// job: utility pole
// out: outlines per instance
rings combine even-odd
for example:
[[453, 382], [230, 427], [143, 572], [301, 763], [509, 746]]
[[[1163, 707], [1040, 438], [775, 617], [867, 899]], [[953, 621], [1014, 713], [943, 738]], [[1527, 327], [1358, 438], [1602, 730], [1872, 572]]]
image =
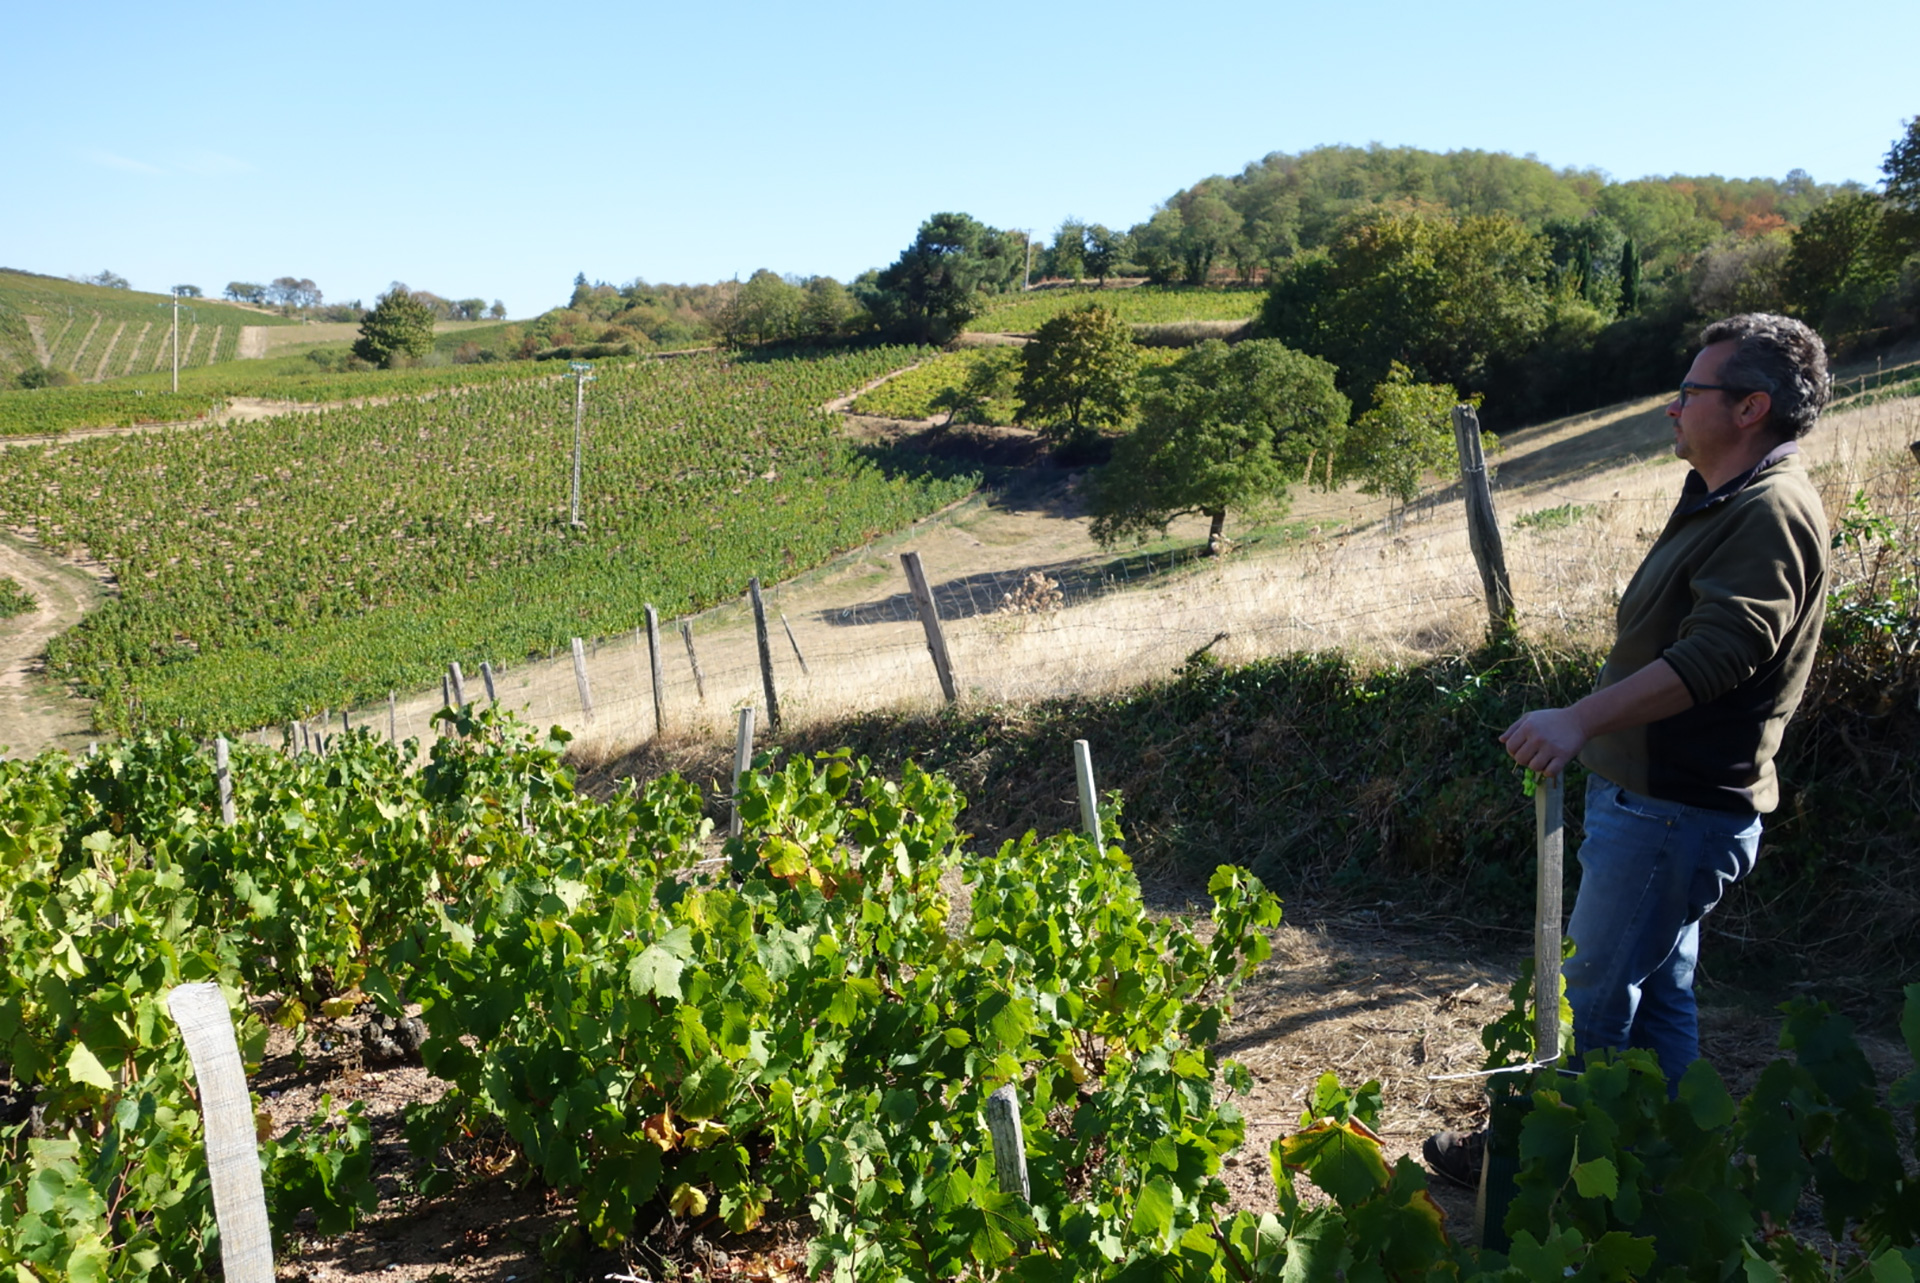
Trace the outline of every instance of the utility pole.
[[176, 286], [171, 289], [172, 329], [171, 337], [172, 353], [172, 374], [171, 391], [177, 394], [180, 355], [178, 330], [181, 292], [186, 287]]
[[585, 383], [594, 379], [590, 362], [570, 362], [571, 377], [576, 381], [575, 427], [572, 462], [571, 508], [570, 526], [577, 529], [583, 529], [585, 524], [581, 518], [581, 496], [584, 388]]

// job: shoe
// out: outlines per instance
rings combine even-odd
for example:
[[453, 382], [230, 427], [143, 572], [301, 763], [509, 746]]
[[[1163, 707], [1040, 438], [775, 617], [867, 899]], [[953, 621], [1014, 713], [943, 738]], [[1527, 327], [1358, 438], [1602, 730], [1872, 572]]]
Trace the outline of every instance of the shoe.
[[1464, 1188], [1478, 1189], [1484, 1160], [1487, 1133], [1484, 1129], [1471, 1132], [1443, 1131], [1428, 1137], [1423, 1144], [1423, 1156], [1428, 1166], [1435, 1174]]

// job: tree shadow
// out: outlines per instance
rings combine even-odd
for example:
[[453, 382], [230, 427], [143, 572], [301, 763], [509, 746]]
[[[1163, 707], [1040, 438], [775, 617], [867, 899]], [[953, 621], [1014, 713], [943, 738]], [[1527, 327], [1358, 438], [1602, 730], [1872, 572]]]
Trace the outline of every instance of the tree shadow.
[[[1032, 613], [1019, 608], [1022, 602], [1047, 610], [1077, 604], [1114, 592], [1148, 583], [1199, 563], [1205, 551], [1204, 542], [1168, 550], [1134, 551], [1097, 559], [1065, 559], [955, 577], [928, 585], [940, 619], [955, 620], [999, 613]], [[903, 585], [902, 591], [847, 607], [817, 612], [813, 618], [832, 627], [852, 627], [919, 620], [918, 606]]]

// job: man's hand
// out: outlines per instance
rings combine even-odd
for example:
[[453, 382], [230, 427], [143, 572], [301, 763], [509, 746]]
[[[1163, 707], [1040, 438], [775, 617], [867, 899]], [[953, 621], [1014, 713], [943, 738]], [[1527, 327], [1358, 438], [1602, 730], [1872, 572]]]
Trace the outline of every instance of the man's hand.
[[1694, 699], [1677, 673], [1664, 659], [1658, 659], [1624, 680], [1593, 693], [1569, 707], [1535, 710], [1524, 715], [1498, 737], [1516, 763], [1548, 777], [1557, 777], [1592, 737], [1664, 719], [1692, 707]]
[[1590, 737], [1579, 715], [1571, 708], [1535, 710], [1524, 715], [1498, 737], [1515, 762], [1549, 778], [1558, 777], [1564, 769], [1579, 753]]

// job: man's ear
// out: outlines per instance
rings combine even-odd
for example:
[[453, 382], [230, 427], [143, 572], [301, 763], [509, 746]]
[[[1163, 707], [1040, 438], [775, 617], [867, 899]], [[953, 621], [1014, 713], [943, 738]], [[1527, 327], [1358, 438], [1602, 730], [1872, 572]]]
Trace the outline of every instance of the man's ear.
[[1751, 393], [1741, 401], [1735, 412], [1737, 426], [1744, 430], [1764, 424], [1771, 410], [1771, 398], [1769, 393], [1761, 391]]

